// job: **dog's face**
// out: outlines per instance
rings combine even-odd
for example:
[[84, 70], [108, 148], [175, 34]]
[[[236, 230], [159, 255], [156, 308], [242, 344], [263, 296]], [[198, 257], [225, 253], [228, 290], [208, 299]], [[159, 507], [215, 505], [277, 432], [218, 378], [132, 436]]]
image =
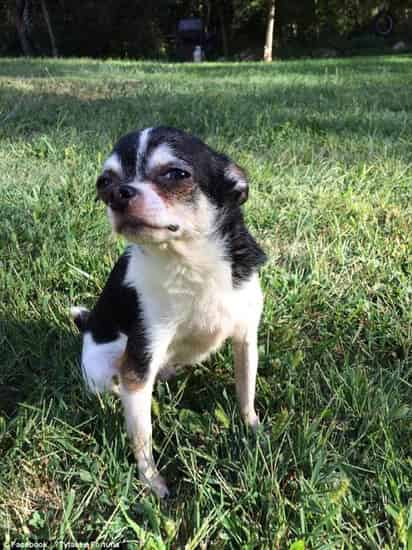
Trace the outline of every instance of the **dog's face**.
[[130, 133], [120, 139], [109, 156], [97, 181], [97, 195], [108, 205], [108, 214], [115, 231], [136, 242], [161, 242], [182, 238], [194, 238], [212, 231], [215, 226], [220, 212], [236, 208], [248, 198], [248, 185], [244, 172], [226, 156], [216, 153], [197, 138], [177, 129], [158, 127]]

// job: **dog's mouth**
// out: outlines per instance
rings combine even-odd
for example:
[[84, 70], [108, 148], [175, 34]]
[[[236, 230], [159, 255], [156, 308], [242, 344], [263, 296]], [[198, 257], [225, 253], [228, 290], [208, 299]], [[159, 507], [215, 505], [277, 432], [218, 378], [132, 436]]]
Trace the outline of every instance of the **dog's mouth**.
[[123, 217], [115, 216], [114, 222], [116, 231], [119, 233], [130, 234], [130, 233], [135, 234], [148, 230], [149, 231], [165, 231], [175, 233], [179, 231], [179, 225], [175, 224], [162, 225], [150, 222], [147, 220], [140, 218], [133, 217], [133, 218], [127, 216]]

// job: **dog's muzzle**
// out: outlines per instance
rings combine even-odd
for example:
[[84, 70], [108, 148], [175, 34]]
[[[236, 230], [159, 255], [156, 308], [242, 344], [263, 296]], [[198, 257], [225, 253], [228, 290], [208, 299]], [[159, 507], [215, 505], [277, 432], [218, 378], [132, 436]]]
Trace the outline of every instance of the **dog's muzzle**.
[[[97, 186], [97, 195], [96, 200], [101, 200], [115, 212], [121, 213], [125, 213], [130, 202], [134, 199], [138, 198], [143, 195], [142, 191], [131, 185], [124, 184], [120, 185], [114, 183], [108, 178], [102, 176], [98, 179]], [[163, 227], [142, 222], [141, 225], [145, 225], [153, 229], [166, 229], [172, 232], [177, 232], [181, 227], [177, 224], [170, 224]]]

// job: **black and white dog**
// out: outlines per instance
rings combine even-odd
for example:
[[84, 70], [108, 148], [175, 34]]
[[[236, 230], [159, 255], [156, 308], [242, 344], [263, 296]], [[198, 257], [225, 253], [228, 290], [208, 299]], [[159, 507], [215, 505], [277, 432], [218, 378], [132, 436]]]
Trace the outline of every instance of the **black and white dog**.
[[131, 244], [115, 265], [93, 311], [73, 307], [72, 315], [83, 336], [82, 369], [89, 388], [96, 392], [117, 389], [123, 404], [127, 428], [138, 464], [140, 476], [161, 498], [169, 493], [165, 483], [159, 474], [152, 457], [151, 396], [156, 376], [174, 366], [195, 364], [205, 359], [220, 347], [227, 338], [233, 338], [236, 387], [242, 417], [254, 429], [259, 422], [254, 407], [255, 385], [258, 359], [257, 332], [263, 301], [257, 272], [266, 256], [246, 228], [240, 206], [248, 198], [248, 185], [244, 172], [227, 157], [214, 151], [197, 138], [175, 128], [157, 127], [133, 132], [121, 138], [106, 161], [97, 183], [97, 195], [108, 206], [108, 215], [115, 232], [124, 236]]

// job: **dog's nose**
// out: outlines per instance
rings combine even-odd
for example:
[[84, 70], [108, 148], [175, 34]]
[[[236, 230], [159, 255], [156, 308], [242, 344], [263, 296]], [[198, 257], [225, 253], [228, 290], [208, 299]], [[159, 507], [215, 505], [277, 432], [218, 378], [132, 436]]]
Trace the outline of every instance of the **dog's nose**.
[[129, 185], [122, 185], [112, 191], [109, 202], [109, 206], [114, 210], [119, 211], [123, 211], [127, 206], [130, 200], [138, 194], [139, 190]]

